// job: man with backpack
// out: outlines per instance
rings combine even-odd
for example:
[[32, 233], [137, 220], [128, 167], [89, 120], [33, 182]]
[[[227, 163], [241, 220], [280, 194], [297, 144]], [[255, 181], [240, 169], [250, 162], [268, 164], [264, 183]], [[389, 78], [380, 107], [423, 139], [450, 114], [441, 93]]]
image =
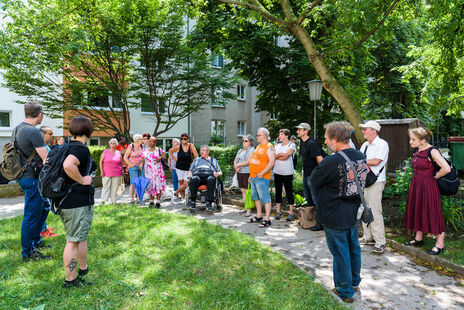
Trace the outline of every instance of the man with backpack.
[[[315, 206], [312, 195], [310, 189], [310, 178], [313, 171], [323, 159], [323, 152], [321, 148], [316, 141], [310, 138], [309, 133], [311, 126], [307, 123], [301, 123], [294, 128], [297, 128], [297, 134], [301, 141], [300, 146], [300, 150], [299, 154], [302, 159], [303, 163], [303, 188], [306, 201], [308, 206]], [[323, 226], [318, 223], [309, 229], [312, 231], [318, 231], [323, 230]]]
[[14, 129], [12, 138], [16, 143], [19, 152], [21, 165], [24, 169], [23, 174], [19, 178], [18, 182], [25, 195], [24, 217], [22, 222], [21, 233], [22, 255], [24, 261], [47, 259], [50, 258], [38, 251], [47, 247], [41, 240], [40, 234], [43, 224], [48, 213], [44, 207], [44, 200], [39, 192], [38, 181], [38, 176], [48, 153], [41, 131], [35, 127], [42, 122], [44, 116], [42, 104], [36, 102], [30, 102], [24, 105], [25, 116], [25, 120]]

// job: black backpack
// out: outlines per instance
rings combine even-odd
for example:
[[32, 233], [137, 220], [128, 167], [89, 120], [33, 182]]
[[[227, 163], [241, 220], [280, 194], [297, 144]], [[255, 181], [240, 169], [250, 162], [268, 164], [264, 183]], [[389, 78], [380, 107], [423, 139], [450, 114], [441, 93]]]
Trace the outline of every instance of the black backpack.
[[[452, 170], [447, 174], [438, 179], [438, 185], [441, 195], [449, 196], [453, 196], [457, 193], [459, 188], [460, 182], [458, 178], [457, 171], [456, 169], [448, 159], [444, 158]], [[438, 148], [434, 147], [430, 147], [428, 153], [428, 157], [432, 162], [437, 173], [440, 169], [440, 168], [434, 161], [431, 155], [431, 151]]]

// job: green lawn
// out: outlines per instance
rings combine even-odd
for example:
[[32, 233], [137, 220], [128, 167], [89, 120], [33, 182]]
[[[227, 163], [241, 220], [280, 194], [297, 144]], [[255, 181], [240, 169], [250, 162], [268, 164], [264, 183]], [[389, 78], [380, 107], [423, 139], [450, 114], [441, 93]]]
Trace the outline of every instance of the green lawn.
[[44, 252], [53, 258], [48, 261], [23, 263], [20, 254], [20, 237], [21, 217], [0, 221], [0, 308], [5, 309], [33, 308], [42, 305], [47, 309], [248, 309], [344, 309], [343, 305], [338, 304], [324, 288], [289, 262], [281, 255], [259, 244], [249, 237], [232, 230], [225, 229], [194, 218], [161, 212], [156, 209], [120, 206], [97, 206], [92, 227], [89, 236], [89, 273], [86, 277], [94, 286], [69, 290], [62, 288], [64, 273], [62, 265], [62, 253], [65, 242], [63, 226], [58, 216], [50, 214], [48, 220], [49, 225], [56, 228], [60, 236], [46, 241], [54, 247]]
[[[452, 239], [447, 239], [445, 234], [445, 251], [438, 256], [456, 264], [464, 265], [464, 235], [459, 235], [455, 234]], [[397, 234], [390, 234], [388, 237], [393, 239], [398, 242], [403, 243], [412, 239], [408, 234], [403, 234], [399, 235]], [[424, 245], [419, 247], [425, 251], [430, 250], [434, 245], [435, 247], [436, 240], [429, 237], [424, 237]]]

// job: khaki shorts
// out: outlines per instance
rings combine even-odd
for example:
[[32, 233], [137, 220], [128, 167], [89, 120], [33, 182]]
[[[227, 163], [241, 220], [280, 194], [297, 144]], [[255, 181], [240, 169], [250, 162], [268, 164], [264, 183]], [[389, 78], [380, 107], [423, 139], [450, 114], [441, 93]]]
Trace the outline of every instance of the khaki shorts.
[[86, 241], [88, 233], [92, 223], [93, 218], [94, 206], [86, 206], [70, 209], [60, 209], [60, 216], [64, 225], [66, 233], [66, 240], [72, 242], [79, 242]]

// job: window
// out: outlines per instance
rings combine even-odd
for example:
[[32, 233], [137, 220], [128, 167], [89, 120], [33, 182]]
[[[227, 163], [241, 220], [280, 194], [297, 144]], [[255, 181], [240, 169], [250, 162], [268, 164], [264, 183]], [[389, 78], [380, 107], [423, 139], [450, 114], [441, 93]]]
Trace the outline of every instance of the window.
[[223, 107], [225, 106], [225, 102], [223, 94], [223, 89], [221, 88], [217, 88], [219, 89], [214, 89], [212, 90], [211, 99], [211, 105], [216, 106]]
[[247, 100], [246, 99], [246, 87], [243, 85], [237, 85], [237, 99], [243, 101]]
[[[143, 95], [141, 98], [141, 111], [147, 113], [153, 113], [153, 106], [148, 95]], [[158, 97], [158, 103], [159, 101], [158, 107], [159, 113], [163, 114], [167, 114], [167, 109], [165, 104], [163, 100]]]
[[220, 137], [222, 138], [222, 142], [225, 142], [225, 121], [221, 120], [212, 120], [211, 123], [211, 135], [214, 136]]
[[91, 146], [99, 146], [100, 144], [100, 138], [90, 138], [89, 141], [88, 145], [89, 144]]
[[10, 127], [10, 112], [0, 112], [0, 127]]
[[221, 55], [212, 54], [211, 57], [211, 67], [216, 68], [223, 68], [224, 63], [223, 58], [223, 56]]
[[244, 121], [238, 121], [237, 126], [237, 136], [244, 136], [246, 133], [246, 122]]
[[[107, 91], [104, 90], [100, 91], [87, 91], [87, 99], [89, 106], [96, 108], [108, 108], [121, 109], [122, 105], [121, 103], [122, 99], [121, 95], [112, 95]], [[78, 104], [82, 101], [82, 96], [80, 92], [73, 91], [72, 98], [74, 104]]]

